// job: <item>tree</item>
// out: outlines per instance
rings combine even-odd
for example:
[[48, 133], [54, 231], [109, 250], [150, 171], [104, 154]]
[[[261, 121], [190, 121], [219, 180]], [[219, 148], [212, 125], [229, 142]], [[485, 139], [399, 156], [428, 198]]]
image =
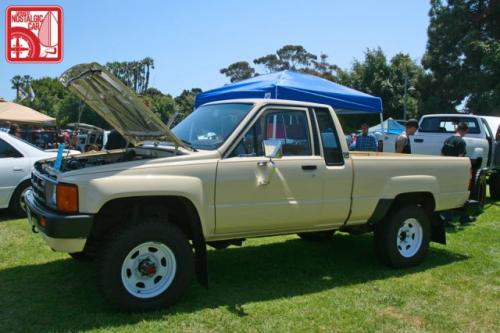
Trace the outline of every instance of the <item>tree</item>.
[[245, 61], [241, 61], [232, 64], [227, 67], [220, 70], [220, 73], [225, 75], [230, 78], [230, 82], [235, 82], [250, 78], [255, 75], [255, 69], [251, 67], [249, 63]]
[[106, 68], [117, 77], [126, 85], [135, 91], [138, 95], [144, 94], [149, 87], [150, 75], [151, 69], [154, 69], [154, 61], [151, 57], [147, 57], [139, 61], [114, 62], [110, 62], [106, 63]]
[[288, 69], [296, 71], [309, 68], [317, 58], [317, 56], [308, 52], [302, 45], [286, 45], [276, 51], [276, 54], [271, 54], [255, 59], [253, 64], [259, 65], [263, 65], [269, 73]]
[[183, 90], [181, 94], [175, 98], [176, 110], [179, 114], [177, 118], [175, 123], [179, 122], [192, 112], [194, 109], [196, 95], [203, 91], [199, 88], [193, 88], [189, 90]]
[[465, 102], [465, 110], [485, 114], [498, 112], [500, 104], [500, 2], [496, 0], [431, 0], [430, 23], [428, 30], [428, 41], [426, 51], [422, 61], [425, 68], [431, 71], [430, 75], [423, 76], [422, 81], [429, 85], [429, 94], [424, 96], [424, 103], [430, 108], [435, 107], [431, 112], [437, 111], [436, 108], [441, 108], [440, 112], [453, 112], [458, 105]]
[[19, 75], [15, 75], [11, 80], [11, 84], [12, 84], [11, 88], [16, 90], [16, 99], [18, 98], [19, 94], [19, 90], [23, 85], [23, 78]]

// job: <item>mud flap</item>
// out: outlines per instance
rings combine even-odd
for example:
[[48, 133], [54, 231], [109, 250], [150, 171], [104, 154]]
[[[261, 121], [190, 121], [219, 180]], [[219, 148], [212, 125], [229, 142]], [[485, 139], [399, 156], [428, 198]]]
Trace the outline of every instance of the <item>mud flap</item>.
[[431, 220], [431, 236], [430, 241], [446, 245], [446, 240], [445, 223], [438, 213], [434, 213]]

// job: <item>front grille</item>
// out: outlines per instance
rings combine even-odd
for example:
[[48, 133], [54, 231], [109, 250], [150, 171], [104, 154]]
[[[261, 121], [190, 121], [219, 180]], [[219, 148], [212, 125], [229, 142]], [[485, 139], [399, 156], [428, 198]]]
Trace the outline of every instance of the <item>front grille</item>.
[[31, 180], [33, 192], [35, 199], [40, 203], [44, 205], [47, 205], [46, 198], [46, 194], [47, 188], [51, 185], [48, 180], [44, 179], [42, 176], [35, 174], [37, 173], [32, 173], [32, 177]]

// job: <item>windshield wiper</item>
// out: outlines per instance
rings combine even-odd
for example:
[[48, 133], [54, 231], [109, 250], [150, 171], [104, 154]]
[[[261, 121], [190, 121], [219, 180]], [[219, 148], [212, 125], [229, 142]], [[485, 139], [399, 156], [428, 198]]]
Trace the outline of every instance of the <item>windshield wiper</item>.
[[198, 150], [192, 146], [191, 142], [188, 141], [180, 138], [179, 139], [191, 149], [195, 152], [199, 151]]

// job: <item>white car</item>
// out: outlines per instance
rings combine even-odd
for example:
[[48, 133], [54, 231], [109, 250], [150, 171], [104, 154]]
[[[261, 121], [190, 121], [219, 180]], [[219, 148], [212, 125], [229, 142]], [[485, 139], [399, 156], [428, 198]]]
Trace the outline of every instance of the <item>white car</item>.
[[[15, 215], [23, 215], [25, 210], [24, 203], [24, 194], [31, 184], [31, 173], [35, 162], [39, 160], [54, 157], [58, 154], [54, 151], [45, 151], [23, 140], [8, 134], [4, 132], [0, 132], [0, 209], [5, 208], [9, 208]], [[71, 150], [69, 154], [75, 154], [80, 152]]]

